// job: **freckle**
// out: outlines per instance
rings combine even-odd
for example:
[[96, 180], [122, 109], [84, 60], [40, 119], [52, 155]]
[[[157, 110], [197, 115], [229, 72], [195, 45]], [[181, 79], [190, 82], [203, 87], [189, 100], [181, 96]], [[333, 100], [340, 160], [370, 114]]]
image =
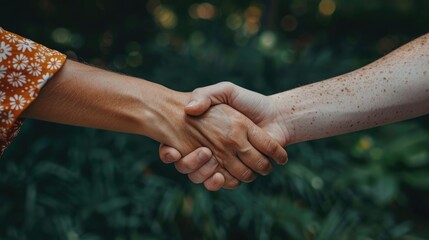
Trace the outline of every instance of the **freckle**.
[[295, 111], [295, 108], [292, 108], [292, 111]]
[[429, 92], [429, 89], [426, 89], [426, 92]]
[[357, 106], [357, 108], [360, 108], [360, 106]]
[[320, 96], [322, 96], [322, 93], [320, 93]]

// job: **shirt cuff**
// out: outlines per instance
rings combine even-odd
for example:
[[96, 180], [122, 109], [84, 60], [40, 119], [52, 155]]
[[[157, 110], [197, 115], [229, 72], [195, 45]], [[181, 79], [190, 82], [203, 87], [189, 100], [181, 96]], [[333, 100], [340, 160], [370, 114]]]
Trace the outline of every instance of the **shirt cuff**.
[[0, 156], [6, 148], [18, 133], [23, 121], [20, 117], [22, 113], [37, 97], [40, 90], [46, 83], [64, 64], [66, 59], [65, 55], [13, 33], [6, 31], [0, 27]]

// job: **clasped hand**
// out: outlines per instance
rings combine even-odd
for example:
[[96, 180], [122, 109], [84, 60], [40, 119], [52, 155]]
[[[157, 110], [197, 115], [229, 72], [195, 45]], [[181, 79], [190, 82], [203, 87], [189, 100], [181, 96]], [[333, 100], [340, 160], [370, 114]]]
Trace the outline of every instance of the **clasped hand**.
[[[167, 143], [160, 145], [160, 158], [165, 163], [174, 163], [178, 171], [187, 175], [193, 183], [203, 183], [208, 190], [217, 190], [221, 188], [233, 189], [239, 186], [240, 182], [250, 182], [254, 180], [257, 174], [268, 175], [273, 169], [269, 158], [273, 159], [278, 164], [285, 164], [287, 160], [287, 153], [283, 148], [286, 144], [288, 134], [277, 121], [279, 115], [270, 99], [266, 96], [243, 89], [229, 83], [222, 83], [212, 86], [194, 90], [182, 116], [184, 120], [182, 125], [170, 124], [186, 133], [190, 133], [188, 137], [182, 136], [170, 136]], [[220, 103], [226, 103], [234, 107], [234, 109], [227, 105]], [[195, 150], [195, 146], [203, 146], [200, 148]]]

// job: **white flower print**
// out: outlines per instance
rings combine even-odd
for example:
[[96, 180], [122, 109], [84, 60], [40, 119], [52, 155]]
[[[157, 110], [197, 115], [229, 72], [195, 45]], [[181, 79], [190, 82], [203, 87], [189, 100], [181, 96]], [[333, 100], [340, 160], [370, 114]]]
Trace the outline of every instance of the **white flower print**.
[[21, 75], [23, 74], [19, 72], [13, 72], [7, 76], [8, 80], [9, 83], [14, 87], [22, 87], [27, 81], [25, 75]]
[[13, 60], [13, 67], [18, 70], [22, 70], [26, 68], [29, 61], [27, 57], [25, 55], [21, 54], [18, 54]]
[[40, 46], [39, 51], [43, 53], [45, 55], [49, 57], [54, 55], [54, 54], [58, 52], [56, 51], [55, 51], [44, 46]]
[[47, 81], [52, 75], [52, 74], [47, 73], [43, 75], [42, 78], [37, 81], [38, 85], [37, 86], [38, 89], [40, 89], [44, 86]]
[[11, 43], [14, 43], [18, 41], [19, 39], [13, 34], [10, 33], [5, 36], [7, 40]]
[[34, 76], [39, 76], [41, 74], [42, 70], [42, 68], [40, 64], [36, 63], [32, 63], [27, 67], [27, 71], [30, 72], [28, 73]]
[[10, 45], [5, 43], [3, 40], [0, 44], [0, 62], [1, 62], [7, 58], [7, 57], [12, 55], [11, 51], [12, 49]]
[[1, 122], [8, 124], [12, 124], [14, 121], [14, 115], [11, 110], [10, 112], [9, 110], [9, 112], [5, 114], [5, 118], [2, 118]]
[[9, 98], [12, 111], [13, 110], [21, 110], [23, 109], [26, 102], [25, 98], [20, 95], [15, 94], [14, 96]]
[[37, 52], [34, 56], [35, 61], [40, 62], [38, 63], [42, 62], [42, 63], [46, 61], [46, 57], [42, 54], [43, 53]]
[[0, 103], [1, 103], [5, 100], [6, 96], [6, 93], [2, 91], [0, 91]]
[[1, 67], [0, 65], [0, 79], [4, 78], [5, 76], [5, 75], [7, 68], [6, 67], [2, 65]]
[[35, 43], [32, 41], [28, 39], [24, 39], [22, 40], [18, 40], [17, 49], [20, 51], [25, 52], [27, 51], [32, 52], [34, 48], [35, 50], [36, 48]]
[[48, 63], [47, 66], [48, 69], [53, 70], [59, 69], [61, 66], [61, 60], [57, 58], [51, 58]]
[[32, 86], [29, 88], [29, 96], [33, 99], [37, 97], [37, 88], [36, 88]]
[[61, 68], [65, 59], [64, 55], [54, 50], [52, 50], [36, 43], [4, 30], [0, 28], [0, 124], [0, 153], [14, 136], [21, 125], [21, 121], [18, 121], [19, 113], [25, 109], [28, 104], [37, 97], [39, 91], [52, 76], [52, 74]]

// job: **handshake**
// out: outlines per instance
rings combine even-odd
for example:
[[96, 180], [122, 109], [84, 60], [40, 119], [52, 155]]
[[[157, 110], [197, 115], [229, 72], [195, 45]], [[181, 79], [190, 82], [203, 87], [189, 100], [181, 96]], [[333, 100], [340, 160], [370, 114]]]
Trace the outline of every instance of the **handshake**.
[[183, 157], [180, 150], [161, 144], [160, 149], [160, 158], [165, 163], [174, 163], [178, 171], [184, 174], [188, 174], [189, 179], [195, 183], [203, 183], [208, 190], [217, 190], [221, 188], [233, 189], [239, 186], [240, 182], [251, 182], [256, 178], [256, 174], [268, 175], [273, 169], [270, 159], [274, 160], [277, 164], [284, 165], [287, 161], [287, 154], [283, 147], [288, 143], [293, 142], [288, 127], [287, 119], [282, 118], [281, 111], [281, 103], [279, 98], [268, 97], [239, 87], [231, 83], [225, 82], [211, 86], [197, 89], [192, 92], [184, 111], [189, 117], [184, 118], [188, 125], [181, 127], [186, 129], [195, 128], [190, 131], [201, 145], [206, 146], [189, 153], [189, 139], [181, 140], [181, 144], [177, 144], [177, 141], [171, 141], [172, 146], [176, 146], [184, 152], [189, 154]]
[[[328, 137], [373, 127], [419, 116], [429, 113], [429, 35], [425, 35], [409, 43], [367, 66], [343, 75], [269, 96], [250, 91], [230, 83], [221, 83], [211, 86], [197, 89], [191, 93], [177, 92], [155, 83], [106, 71], [71, 61], [66, 61], [64, 65], [48, 82], [41, 90], [38, 96], [20, 116], [71, 125], [90, 127], [122, 132], [144, 135], [161, 142], [160, 157], [164, 163], [174, 163], [178, 171], [189, 176], [190, 180], [195, 183], [203, 183], [208, 190], [217, 190], [221, 188], [232, 189], [238, 187], [241, 182], [252, 182], [258, 174], [267, 176], [272, 170], [271, 160], [280, 165], [287, 163], [287, 154], [283, 147], [289, 144]], [[11, 66], [10, 82], [14, 83], [14, 70]], [[15, 108], [18, 103], [11, 97]]]

